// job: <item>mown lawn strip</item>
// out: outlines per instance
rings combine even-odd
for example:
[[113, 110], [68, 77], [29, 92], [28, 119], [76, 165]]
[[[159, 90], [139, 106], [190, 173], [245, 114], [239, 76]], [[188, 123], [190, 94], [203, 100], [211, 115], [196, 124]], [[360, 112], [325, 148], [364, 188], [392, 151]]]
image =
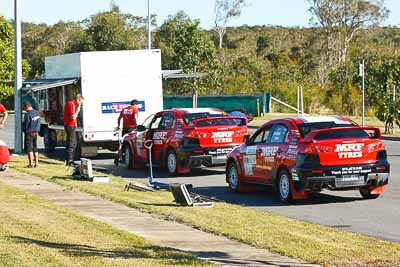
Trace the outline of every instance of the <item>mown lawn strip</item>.
[[152, 193], [135, 191], [123, 192], [123, 188], [128, 181], [122, 178], [111, 176], [111, 184], [94, 184], [90, 182], [73, 180], [69, 175], [72, 171], [58, 161], [46, 159], [50, 164], [43, 162], [39, 169], [24, 169], [25, 158], [14, 156], [11, 163], [13, 168], [59, 184], [71, 189], [76, 189], [114, 201], [151, 213], [156, 214], [166, 219], [184, 223], [205, 231], [220, 235], [261, 248], [276, 252], [280, 254], [301, 259], [308, 262], [321, 264], [325, 266], [395, 266], [400, 265], [400, 244], [381, 240], [374, 238], [309, 223], [241, 206], [225, 203], [217, 203], [213, 208], [209, 209], [182, 207], [171, 205], [164, 205], [173, 203], [172, 195], [168, 192], [156, 192]]
[[177, 251], [173, 249], [156, 246], [142, 238], [124, 231], [119, 230], [108, 225], [80, 215], [70, 210], [58, 207], [52, 203], [10, 187], [0, 182], [0, 266], [147, 266], [215, 266], [209, 263], [200, 260], [189, 254]]

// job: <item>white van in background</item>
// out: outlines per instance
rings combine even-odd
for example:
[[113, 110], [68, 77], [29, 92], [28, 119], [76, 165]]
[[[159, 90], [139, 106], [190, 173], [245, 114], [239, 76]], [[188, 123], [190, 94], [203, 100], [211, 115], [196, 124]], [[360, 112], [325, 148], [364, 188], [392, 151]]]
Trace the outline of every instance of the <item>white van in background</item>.
[[55, 56], [45, 57], [45, 74], [44, 79], [25, 82], [24, 92], [37, 101], [37, 106], [42, 115], [41, 135], [43, 136], [46, 149], [51, 151], [58, 146], [64, 146], [65, 136], [63, 121], [63, 108], [66, 101], [77, 94], [81, 93], [85, 100], [82, 106], [82, 110], [79, 116], [77, 130], [79, 137], [81, 155], [95, 156], [99, 147], [115, 151], [118, 146], [118, 137], [114, 135], [117, 124], [117, 119], [122, 108], [128, 105], [132, 99], [136, 99], [140, 102], [139, 109], [139, 124], [150, 115], [163, 109], [161, 54], [160, 50], [129, 50], [127, 51], [85, 52]]

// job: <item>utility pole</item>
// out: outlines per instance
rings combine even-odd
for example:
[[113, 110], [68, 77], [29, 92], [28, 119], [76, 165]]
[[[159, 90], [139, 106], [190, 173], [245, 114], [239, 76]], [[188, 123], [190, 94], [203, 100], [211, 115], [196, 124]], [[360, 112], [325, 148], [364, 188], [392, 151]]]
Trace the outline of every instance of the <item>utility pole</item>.
[[365, 69], [364, 60], [363, 58], [361, 65], [360, 63], [359, 72], [359, 76], [363, 77], [362, 78], [362, 126], [364, 126], [365, 122]]
[[15, 123], [15, 131], [14, 135], [15, 153], [19, 154], [22, 153], [22, 124], [21, 101], [22, 75], [22, 64], [21, 41], [21, 23], [20, 4], [20, 0], [14, 0], [14, 36], [14, 80], [15, 78], [14, 86], [15, 90], [14, 97]]
[[300, 116], [300, 85], [298, 85], [297, 88], [297, 115]]
[[300, 89], [300, 93], [301, 99], [300, 97], [301, 103], [301, 114], [303, 117], [304, 113], [304, 103], [303, 92], [303, 88], [301, 84]]
[[150, 0], [146, 1], [148, 2], [148, 6], [147, 23], [147, 28], [148, 32], [147, 41], [147, 47], [150, 51], [151, 47], [151, 24], [150, 19], [151, 21], [150, 12]]
[[393, 130], [393, 134], [395, 133], [396, 123], [396, 112], [397, 114], [396, 109], [396, 85], [394, 85], [393, 88], [393, 107], [394, 115]]

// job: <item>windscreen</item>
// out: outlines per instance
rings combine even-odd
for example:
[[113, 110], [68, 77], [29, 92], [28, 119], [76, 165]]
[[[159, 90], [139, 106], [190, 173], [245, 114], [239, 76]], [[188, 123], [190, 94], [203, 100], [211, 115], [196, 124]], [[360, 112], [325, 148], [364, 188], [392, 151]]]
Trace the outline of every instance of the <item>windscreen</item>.
[[[333, 128], [332, 131], [319, 133], [314, 139], [317, 140], [338, 139], [343, 138], [369, 138], [368, 133], [363, 130], [359, 129], [349, 130], [345, 130], [335, 131]], [[333, 122], [320, 122], [310, 123], [298, 124], [298, 126], [301, 136], [304, 138], [307, 134], [316, 130], [332, 128], [343, 127], [352, 127], [357, 125], [350, 123], [338, 123], [331, 121]]]

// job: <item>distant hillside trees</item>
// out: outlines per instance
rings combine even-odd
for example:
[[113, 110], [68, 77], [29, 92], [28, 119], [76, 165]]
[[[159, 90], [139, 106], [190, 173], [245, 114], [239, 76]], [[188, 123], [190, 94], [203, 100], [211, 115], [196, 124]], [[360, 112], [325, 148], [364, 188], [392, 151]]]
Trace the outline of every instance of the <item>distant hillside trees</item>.
[[222, 46], [223, 38], [226, 32], [226, 26], [229, 20], [236, 17], [239, 17], [245, 4], [245, 0], [215, 0], [214, 11], [214, 22], [215, 26], [214, 30], [218, 33], [219, 39], [219, 44], [218, 46], [221, 50]]
[[376, 26], [388, 16], [388, 10], [383, 6], [384, 0], [307, 0], [310, 4], [310, 11], [316, 24], [321, 26], [323, 30], [324, 42], [321, 50], [322, 56], [321, 67], [328, 69], [339, 65], [345, 62], [350, 44], [356, 33], [363, 28], [370, 26]]
[[223, 70], [216, 53], [216, 49], [207, 32], [199, 30], [199, 20], [192, 21], [182, 10], [173, 16], [169, 16], [167, 20], [162, 24], [157, 35], [156, 42], [156, 47], [160, 47], [162, 51], [163, 63], [163, 69], [182, 70], [183, 73], [192, 73], [199, 72], [207, 74], [206, 78], [196, 79], [182, 79], [175, 81], [169, 81], [167, 88], [167, 92], [175, 94], [189, 93], [198, 90], [203, 94], [212, 94], [220, 90], [221, 86]]
[[[296, 107], [297, 86], [302, 86], [304, 90], [305, 113], [320, 113], [359, 115], [361, 99], [361, 80], [358, 76], [358, 66], [361, 60], [365, 60], [367, 113], [393, 124], [397, 119], [394, 110], [399, 110], [399, 102], [393, 103], [391, 96], [393, 87], [400, 88], [400, 27], [382, 27], [378, 25], [388, 14], [383, 1], [373, 0], [307, 0], [310, 4], [310, 10], [315, 23], [309, 28], [271, 26], [254, 26], [224, 27], [221, 49], [220, 35], [213, 29], [208, 30], [200, 29], [198, 20], [193, 20], [183, 11], [171, 16], [152, 32], [154, 38], [152, 47], [162, 49], [162, 69], [167, 70], [181, 69], [184, 73], [200, 72], [208, 75], [204, 79], [184, 79], [168, 80], [164, 82], [164, 94], [190, 95], [195, 89], [201, 94], [229, 94], [270, 92], [276, 97]], [[109, 11], [99, 12], [80, 22], [59, 22], [53, 25], [24, 23], [22, 40], [23, 56], [32, 66], [28, 78], [37, 78], [44, 73], [44, 57], [59, 54], [86, 51], [129, 49], [146, 49], [146, 18], [123, 13], [114, 4]], [[0, 39], [6, 37], [8, 41], [0, 40], [0, 80], [12, 80], [12, 36], [12, 26], [2, 18]], [[156, 27], [156, 16], [152, 15], [152, 24]], [[288, 111], [281, 107], [275, 107], [275, 111]]]

